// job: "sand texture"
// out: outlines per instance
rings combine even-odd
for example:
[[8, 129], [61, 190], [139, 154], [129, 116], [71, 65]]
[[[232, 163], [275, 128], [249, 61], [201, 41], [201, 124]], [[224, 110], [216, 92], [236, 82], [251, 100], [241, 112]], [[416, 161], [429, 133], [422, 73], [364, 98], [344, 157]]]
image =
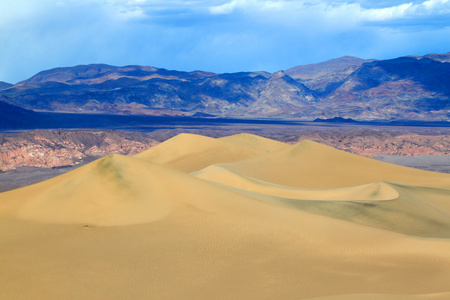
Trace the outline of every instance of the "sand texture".
[[450, 175], [403, 167], [362, 157], [309, 141], [291, 145], [248, 134], [242, 134], [216, 139], [190, 134], [181, 134], [133, 157], [111, 155], [59, 176], [37, 184], [0, 194], [0, 299], [312, 299], [321, 300], [344, 299], [393, 299], [450, 299]]

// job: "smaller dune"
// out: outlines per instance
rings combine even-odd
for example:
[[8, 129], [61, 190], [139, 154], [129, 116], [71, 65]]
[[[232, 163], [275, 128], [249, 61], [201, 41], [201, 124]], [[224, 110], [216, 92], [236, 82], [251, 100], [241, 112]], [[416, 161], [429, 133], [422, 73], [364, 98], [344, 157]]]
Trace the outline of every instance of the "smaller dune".
[[297, 144], [289, 146], [265, 155], [233, 163], [221, 164], [220, 167], [238, 174], [281, 185], [302, 188], [335, 188], [357, 186], [375, 182], [386, 181], [424, 185], [433, 187], [450, 189], [450, 175], [405, 167], [383, 162], [353, 154], [314, 142], [305, 140]]
[[262, 152], [266, 152], [268, 153], [276, 151], [284, 148], [288, 146], [288, 144], [255, 135], [246, 133], [243, 133], [234, 135], [220, 138], [218, 139], [226, 142], [241, 146], [245, 146], [249, 148], [253, 148]]
[[339, 201], [376, 201], [393, 200], [399, 197], [398, 192], [388, 184], [381, 182], [371, 183], [359, 186], [346, 187], [342, 188], [315, 189], [309, 188], [299, 188], [275, 184], [247, 176], [238, 174], [231, 171], [218, 165], [213, 165], [201, 171], [192, 173], [195, 177], [221, 184], [221, 185], [278, 197], [297, 199], [310, 200]]
[[287, 146], [287, 144], [247, 134], [236, 135], [224, 138], [218, 139], [192, 134], [180, 134], [170, 139], [135, 156], [138, 158], [152, 161], [159, 164], [163, 164], [175, 169], [188, 173], [200, 170], [212, 164], [234, 162], [256, 157], [282, 148]]

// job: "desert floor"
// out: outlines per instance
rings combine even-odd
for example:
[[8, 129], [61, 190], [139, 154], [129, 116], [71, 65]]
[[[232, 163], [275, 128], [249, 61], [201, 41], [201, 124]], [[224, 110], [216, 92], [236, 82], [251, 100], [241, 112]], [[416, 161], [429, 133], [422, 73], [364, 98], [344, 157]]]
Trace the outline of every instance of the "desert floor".
[[183, 133], [135, 156], [110, 155], [42, 182], [0, 194], [0, 299], [450, 299], [450, 174], [441, 173], [400, 166], [352, 154], [310, 141], [304, 141], [291, 145], [250, 134], [241, 134], [218, 138]]

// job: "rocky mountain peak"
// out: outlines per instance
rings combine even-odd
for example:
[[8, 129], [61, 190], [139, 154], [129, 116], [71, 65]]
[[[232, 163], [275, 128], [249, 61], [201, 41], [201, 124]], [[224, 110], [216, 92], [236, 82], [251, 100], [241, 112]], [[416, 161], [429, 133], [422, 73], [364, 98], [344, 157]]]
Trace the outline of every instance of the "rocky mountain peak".
[[287, 74], [285, 72], [281, 70], [282, 71], [278, 71], [272, 74], [271, 79], [278, 79], [283, 77]]

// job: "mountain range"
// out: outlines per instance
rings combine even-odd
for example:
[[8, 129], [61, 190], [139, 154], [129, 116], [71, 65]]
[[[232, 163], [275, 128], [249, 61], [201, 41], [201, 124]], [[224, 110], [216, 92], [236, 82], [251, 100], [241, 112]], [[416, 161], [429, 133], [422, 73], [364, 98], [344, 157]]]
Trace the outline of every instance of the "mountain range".
[[35, 111], [83, 113], [165, 115], [252, 118], [284, 118], [306, 120], [337, 118], [351, 118], [357, 120], [410, 120], [447, 121], [450, 116], [450, 52], [445, 54], [431, 54], [423, 56], [408, 56], [387, 60], [363, 59], [347, 56], [315, 64], [299, 66], [273, 73], [265, 72], [244, 72], [219, 74], [202, 71], [185, 72], [145, 66], [131, 66], [119, 67], [102, 64], [96, 64], [59, 68], [43, 71], [28, 79], [13, 85], [0, 82], [0, 101], [8, 104]]

